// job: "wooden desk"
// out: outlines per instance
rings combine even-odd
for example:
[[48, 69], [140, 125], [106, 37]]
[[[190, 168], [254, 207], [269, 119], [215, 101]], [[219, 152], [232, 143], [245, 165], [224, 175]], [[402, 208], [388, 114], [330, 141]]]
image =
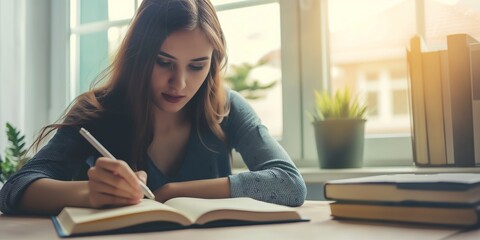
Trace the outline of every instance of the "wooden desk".
[[[468, 231], [457, 228], [438, 227], [409, 224], [378, 223], [357, 221], [339, 221], [331, 219], [328, 202], [314, 201], [307, 201], [299, 210], [301, 214], [311, 219], [311, 221], [295, 223], [214, 228], [202, 229], [192, 229], [134, 234], [93, 236], [97, 239], [140, 239], [144, 240], [151, 239], [194, 239], [223, 240], [230, 239], [234, 240], [241, 239], [281, 240], [306, 239], [353, 239], [357, 240], [364, 239], [420, 239], [424, 240], [435, 239], [480, 239], [480, 229]], [[0, 215], [0, 239], [59, 239], [50, 219], [43, 217], [24, 217]], [[90, 237], [82, 237], [78, 239], [90, 239]]]

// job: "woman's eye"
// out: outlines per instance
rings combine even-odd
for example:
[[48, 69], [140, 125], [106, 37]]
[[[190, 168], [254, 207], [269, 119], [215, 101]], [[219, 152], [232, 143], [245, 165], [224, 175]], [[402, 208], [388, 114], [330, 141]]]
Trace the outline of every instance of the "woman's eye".
[[202, 64], [201, 66], [199, 65], [200, 66], [194, 65], [190, 65], [190, 68], [194, 71], [199, 71], [203, 70], [204, 66]]
[[157, 64], [162, 67], [171, 67], [172, 63], [168, 61], [165, 61], [159, 58], [157, 58], [156, 61]]

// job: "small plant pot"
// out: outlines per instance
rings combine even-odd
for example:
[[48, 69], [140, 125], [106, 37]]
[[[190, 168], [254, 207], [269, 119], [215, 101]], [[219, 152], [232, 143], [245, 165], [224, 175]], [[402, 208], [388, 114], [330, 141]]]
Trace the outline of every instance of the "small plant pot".
[[366, 120], [360, 119], [326, 119], [328, 120], [318, 121], [313, 123], [315, 134], [318, 157], [320, 168], [330, 169], [345, 168], [357, 168], [362, 167], [363, 163], [364, 135], [365, 124]]

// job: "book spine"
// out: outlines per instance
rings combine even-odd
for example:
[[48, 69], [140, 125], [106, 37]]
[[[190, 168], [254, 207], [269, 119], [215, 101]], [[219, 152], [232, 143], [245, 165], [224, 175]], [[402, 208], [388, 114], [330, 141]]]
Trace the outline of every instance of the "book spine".
[[409, 79], [411, 115], [412, 143], [414, 161], [417, 166], [429, 166], [429, 161], [428, 150], [426, 121], [425, 112], [424, 85], [423, 78], [422, 53], [421, 52], [422, 41], [420, 37], [416, 36], [411, 39], [410, 44], [410, 50], [407, 54], [408, 67], [409, 73]]
[[446, 156], [443, 114], [442, 97], [442, 89], [440, 53], [439, 51], [434, 51], [432, 52], [426, 52], [422, 53], [422, 61], [424, 85], [426, 122], [428, 146], [430, 165], [435, 166], [442, 166], [447, 164]]
[[472, 108], [474, 135], [474, 148], [475, 162], [476, 166], [480, 166], [480, 43], [478, 44], [472, 44], [470, 47], [470, 58], [471, 70], [472, 92]]
[[455, 165], [454, 157], [453, 134], [451, 114], [450, 89], [449, 69], [448, 64], [448, 50], [441, 50], [440, 53], [441, 68], [442, 74], [441, 73], [442, 79], [442, 90], [443, 114], [445, 139], [446, 153], [446, 159], [448, 165]]
[[471, 85], [470, 54], [469, 45], [476, 41], [466, 34], [447, 35], [447, 43], [448, 47], [450, 82], [451, 114], [452, 122], [455, 165], [463, 167], [471, 167], [475, 165], [473, 141], [473, 119], [472, 112]]

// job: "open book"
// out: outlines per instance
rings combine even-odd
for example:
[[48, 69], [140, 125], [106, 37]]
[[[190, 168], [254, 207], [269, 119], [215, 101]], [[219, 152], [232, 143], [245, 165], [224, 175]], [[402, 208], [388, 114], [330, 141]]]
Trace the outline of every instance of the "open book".
[[144, 199], [137, 205], [105, 209], [98, 209], [67, 207], [57, 216], [53, 216], [52, 220], [59, 236], [63, 237], [74, 235], [89, 235], [99, 233], [131, 232], [179, 229], [190, 227], [199, 227], [256, 224], [280, 222], [290, 222], [305, 221], [294, 208], [263, 202], [248, 198], [205, 199], [181, 197], [168, 200], [163, 204], [154, 200]]

